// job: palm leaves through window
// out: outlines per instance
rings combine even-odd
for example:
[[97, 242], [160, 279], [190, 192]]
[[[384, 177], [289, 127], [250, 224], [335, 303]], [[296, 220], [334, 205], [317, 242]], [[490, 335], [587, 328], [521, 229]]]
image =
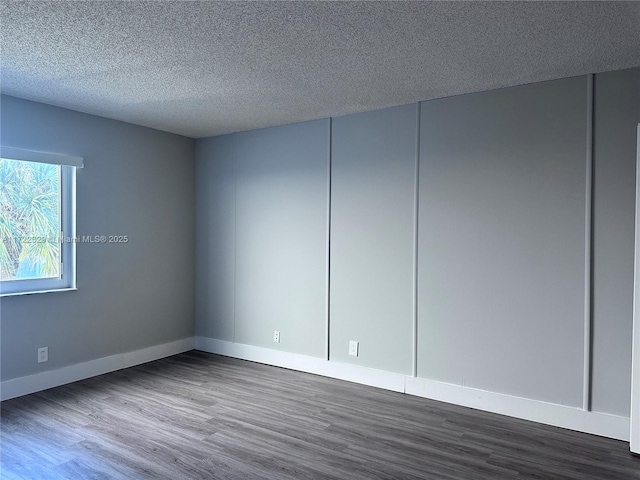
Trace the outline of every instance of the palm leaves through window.
[[59, 277], [60, 273], [60, 166], [51, 164], [0, 159], [0, 280], [16, 280]]

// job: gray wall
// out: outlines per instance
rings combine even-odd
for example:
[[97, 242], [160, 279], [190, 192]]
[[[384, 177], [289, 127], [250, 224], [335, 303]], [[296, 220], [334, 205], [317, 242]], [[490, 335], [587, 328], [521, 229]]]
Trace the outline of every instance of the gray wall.
[[[200, 335], [324, 358], [326, 347], [327, 251], [328, 203], [329, 120], [321, 120], [280, 127], [246, 132], [198, 141], [196, 167], [198, 180], [197, 185], [198, 252], [204, 255], [198, 258], [197, 282], [198, 286], [196, 333]], [[273, 343], [273, 330], [281, 331], [280, 343]]]
[[235, 257], [235, 139], [235, 135], [226, 135], [196, 141], [196, 314], [195, 335], [234, 341]]
[[[412, 373], [413, 314], [415, 185], [417, 125], [417, 104], [336, 118], [332, 121], [331, 195], [330, 358], [337, 361], [408, 374]], [[348, 356], [349, 339], [359, 341], [359, 357]]]
[[640, 69], [636, 69], [595, 75], [594, 84], [594, 181], [593, 204], [593, 336], [592, 409], [598, 411], [628, 416], [630, 409], [630, 394], [632, 330], [635, 198], [635, 154], [636, 126], [640, 121]]
[[[1, 115], [3, 145], [82, 156], [86, 167], [77, 174], [77, 231], [79, 235], [129, 235], [128, 244], [77, 244], [77, 291], [6, 297], [0, 299], [2, 381], [119, 353], [131, 351], [192, 336], [194, 317], [194, 194], [194, 140], [124, 123], [2, 95]], [[37, 347], [49, 346], [49, 362], [37, 364]]]
[[[327, 200], [328, 150], [328, 119], [237, 134], [236, 159], [236, 296], [235, 341], [320, 357], [325, 355], [326, 281]], [[273, 342], [273, 330], [281, 331], [281, 339], [279, 345]]]
[[422, 103], [420, 162], [420, 194], [418, 287], [418, 376], [507, 394], [573, 406], [582, 406], [584, 305], [587, 88], [586, 77], [574, 78]]
[[[78, 235], [121, 234], [130, 236], [129, 244], [78, 244], [78, 291], [1, 298], [0, 302], [2, 381], [188, 337], [198, 335], [321, 357], [331, 339], [331, 360], [404, 373], [411, 373], [413, 295], [418, 294], [418, 376], [572, 406], [582, 405], [585, 234], [587, 97], [586, 76], [421, 103], [419, 221], [414, 223], [416, 104], [335, 119], [331, 135], [329, 119], [194, 141], [183, 137], [2, 95], [2, 144], [82, 156], [86, 167], [78, 173]], [[630, 389], [635, 147], [635, 127], [640, 118], [640, 69], [595, 75], [594, 124], [592, 293], [593, 321], [592, 404], [596, 411], [628, 416]], [[331, 335], [326, 337], [329, 188], [331, 193]], [[49, 345], [49, 363], [36, 364], [36, 348]], [[346, 355], [349, 339], [361, 341], [360, 358]], [[418, 265], [413, 264], [413, 237], [418, 227]], [[332, 179], [328, 176], [329, 142], [333, 140]], [[413, 291], [413, 268], [419, 269], [418, 290]], [[281, 330], [281, 344], [271, 342], [274, 329]]]
[[[579, 77], [421, 103], [420, 138], [416, 138], [417, 104], [333, 119], [331, 136], [325, 124], [309, 139], [293, 125], [198, 141], [198, 243], [215, 245], [220, 251], [203, 248], [198, 277], [198, 334], [231, 339], [235, 305], [236, 341], [296, 352], [285, 340], [291, 327], [313, 344], [296, 351], [321, 356], [323, 342], [330, 340], [330, 360], [411, 374], [413, 295], [417, 294], [417, 376], [507, 394], [577, 407], [583, 405], [585, 298], [593, 304], [592, 403], [594, 410], [626, 416], [629, 412], [635, 149], [635, 128], [640, 116], [640, 69], [595, 75], [592, 292], [586, 292], [585, 238], [592, 228], [587, 216], [587, 178], [588, 78]], [[323, 160], [332, 141], [331, 207], [331, 277], [329, 338], [320, 323], [321, 297], [328, 298], [320, 267], [326, 260], [326, 230], [319, 228], [329, 181]], [[419, 221], [414, 223], [415, 149], [419, 148]], [[304, 256], [316, 252], [319, 261], [289, 261], [288, 255], [304, 244]], [[309, 287], [299, 291], [285, 281], [289, 270]], [[361, 341], [360, 358], [347, 356], [348, 340]], [[276, 327], [283, 331], [283, 345], [272, 344], [270, 336]], [[418, 229], [417, 266], [413, 262], [413, 234]], [[293, 320], [306, 310], [311, 322]], [[224, 255], [236, 255], [235, 270]], [[418, 268], [417, 291], [413, 286], [413, 271]], [[237, 223], [235, 241], [227, 230]], [[289, 301], [294, 316], [281, 309]], [[235, 304], [229, 298], [235, 278]], [[307, 234], [298, 231], [301, 221]]]

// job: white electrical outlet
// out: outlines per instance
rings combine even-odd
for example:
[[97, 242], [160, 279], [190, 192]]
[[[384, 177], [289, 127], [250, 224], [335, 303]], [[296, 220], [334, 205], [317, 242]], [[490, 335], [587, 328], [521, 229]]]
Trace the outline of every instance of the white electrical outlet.
[[273, 336], [273, 341], [276, 343], [280, 343], [280, 332], [276, 330], [275, 329]]
[[48, 362], [48, 347], [43, 347], [38, 349], [38, 363]]
[[357, 341], [350, 341], [349, 344], [349, 355], [352, 356], [358, 356], [358, 352], [359, 342]]

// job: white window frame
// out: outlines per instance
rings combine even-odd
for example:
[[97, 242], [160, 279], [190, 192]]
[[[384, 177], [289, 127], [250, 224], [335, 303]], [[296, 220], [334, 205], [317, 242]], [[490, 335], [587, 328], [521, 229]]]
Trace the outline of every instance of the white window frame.
[[60, 246], [61, 260], [60, 277], [52, 278], [0, 281], [0, 297], [16, 295], [76, 290], [76, 187], [76, 168], [83, 168], [83, 159], [79, 157], [21, 149], [12, 147], [0, 146], [0, 158], [11, 160], [46, 163], [60, 166], [60, 190], [61, 200], [60, 205], [61, 227], [60, 238], [68, 241], [62, 241]]

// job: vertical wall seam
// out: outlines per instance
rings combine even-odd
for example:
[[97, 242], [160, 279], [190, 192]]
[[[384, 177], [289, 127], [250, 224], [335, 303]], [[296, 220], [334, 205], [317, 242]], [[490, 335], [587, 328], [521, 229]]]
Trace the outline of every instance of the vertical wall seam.
[[640, 124], [638, 122], [636, 136], [636, 173], [634, 240], [634, 265], [633, 298], [632, 331], [632, 353], [631, 386], [630, 427], [630, 450], [635, 453], [640, 453], [640, 371], [637, 370], [640, 365], [640, 326], [639, 322], [640, 308], [640, 298], [638, 294], [639, 290], [638, 284], [640, 280], [640, 161]]
[[234, 247], [233, 274], [233, 331], [232, 336], [233, 343], [236, 343], [236, 328], [237, 306], [237, 134], [233, 134], [232, 163], [233, 161], [233, 183], [234, 191], [233, 214], [234, 223], [233, 242]]
[[584, 297], [584, 332], [583, 387], [583, 410], [591, 411], [592, 379], [593, 313], [593, 246], [592, 242], [593, 230], [593, 180], [594, 176], [593, 147], [594, 112], [594, 75], [590, 73], [587, 77], [587, 120], [586, 145], [585, 215], [585, 274]]
[[332, 118], [328, 118], [328, 142], [327, 165], [327, 219], [326, 242], [326, 285], [325, 340], [325, 357], [328, 362], [330, 359], [330, 266], [331, 244], [331, 173], [332, 151]]
[[417, 101], [416, 108], [416, 154], [414, 188], [414, 218], [413, 273], [413, 323], [412, 368], [412, 376], [417, 377], [418, 320], [418, 239], [419, 217], [419, 202], [420, 148], [421, 109], [421, 103]]

